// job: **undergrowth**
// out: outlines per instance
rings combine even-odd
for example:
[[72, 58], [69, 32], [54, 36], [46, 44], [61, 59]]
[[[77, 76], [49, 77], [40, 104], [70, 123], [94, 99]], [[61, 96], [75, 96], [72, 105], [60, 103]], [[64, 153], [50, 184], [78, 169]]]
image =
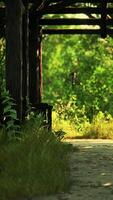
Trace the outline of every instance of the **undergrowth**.
[[59, 118], [59, 115], [54, 111], [52, 114], [52, 119], [53, 129], [54, 131], [57, 135], [61, 133], [64, 140], [64, 138], [69, 138], [67, 137], [71, 138], [75, 138], [75, 137], [80, 135], [76, 128], [75, 127], [74, 123], [73, 123], [69, 120], [61, 118]]
[[[50, 132], [48, 133], [42, 126], [41, 122], [40, 117], [36, 117], [30, 119], [27, 123], [23, 125], [22, 129], [21, 136], [15, 139], [14, 138], [5, 144], [1, 136], [0, 148], [0, 200], [14, 200], [24, 198], [24, 197], [29, 198], [34, 197], [40, 195], [52, 194], [58, 192], [64, 191], [68, 188], [69, 184], [69, 167], [68, 158], [69, 146], [63, 143], [58, 139], [54, 133]], [[1, 135], [4, 134], [1, 129]]]
[[95, 116], [94, 117], [92, 123], [87, 123], [87, 125], [83, 130], [83, 138], [100, 139], [113, 139], [113, 120], [112, 116], [108, 115], [109, 114], [105, 115], [104, 113], [100, 112]]
[[97, 115], [94, 116], [92, 121], [90, 122], [89, 122], [86, 117], [86, 120], [83, 120], [83, 122], [79, 124], [79, 126], [73, 121], [73, 122], [62, 117], [63, 118], [59, 118], [59, 116], [54, 111], [53, 116], [53, 128], [56, 133], [59, 134], [61, 133], [64, 137], [64, 139], [101, 139], [113, 139], [113, 117], [109, 114], [104, 113], [100, 111]]

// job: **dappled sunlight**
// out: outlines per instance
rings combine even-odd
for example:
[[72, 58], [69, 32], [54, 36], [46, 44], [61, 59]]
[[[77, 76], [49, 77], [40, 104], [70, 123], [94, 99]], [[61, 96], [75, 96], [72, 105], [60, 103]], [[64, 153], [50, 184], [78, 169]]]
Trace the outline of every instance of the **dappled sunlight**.
[[105, 173], [101, 173], [101, 176], [105, 176], [107, 174]]
[[85, 146], [84, 149], [92, 149], [94, 147], [92, 146]]
[[102, 186], [107, 187], [109, 187], [113, 185], [113, 183], [109, 182], [102, 184]]

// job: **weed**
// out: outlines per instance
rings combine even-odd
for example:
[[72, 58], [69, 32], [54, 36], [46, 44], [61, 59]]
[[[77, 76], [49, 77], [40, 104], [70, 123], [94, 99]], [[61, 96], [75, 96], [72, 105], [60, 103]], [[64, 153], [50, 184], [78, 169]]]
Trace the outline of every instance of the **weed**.
[[16, 135], [20, 130], [20, 126], [18, 124], [17, 111], [16, 113], [15, 106], [16, 106], [13, 100], [10, 96], [8, 91], [7, 90], [3, 88], [1, 95], [2, 97], [3, 114], [3, 128], [5, 132], [6, 134], [7, 132], [8, 139], [10, 139]]

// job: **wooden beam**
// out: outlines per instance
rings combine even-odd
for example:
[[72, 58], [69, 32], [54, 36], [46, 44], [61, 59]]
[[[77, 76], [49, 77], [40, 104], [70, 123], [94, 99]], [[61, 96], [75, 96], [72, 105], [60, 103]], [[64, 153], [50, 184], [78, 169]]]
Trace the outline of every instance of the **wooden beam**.
[[[53, 2], [57, 2], [55, 3], [60, 2], [66, 3], [66, 2], [71, 4], [76, 3], [74, 4], [79, 3], [95, 3], [93, 4], [97, 3], [101, 3], [102, 2], [103, 4], [104, 0], [99, 1], [101, 0], [62, 0], [58, 1], [60, 0], [56, 0], [54, 1]], [[111, 0], [107, 0], [107, 3], [112, 3], [113, 1]], [[52, 2], [52, 0], [50, 1]]]
[[[31, 13], [32, 11], [32, 13], [38, 9], [40, 9], [40, 7], [44, 8], [44, 4], [49, 1], [51, 0], [39, 0], [35, 2], [34, 3], [31, 8], [30, 11]], [[48, 5], [48, 4], [47, 3], [47, 5]]]
[[22, 25], [23, 5], [21, 1], [22, 0], [15, 0], [17, 1], [11, 0], [7, 0], [6, 3], [6, 46], [6, 82], [7, 88], [9, 91], [11, 97], [13, 98], [16, 105], [17, 114], [20, 121], [22, 120]]
[[40, 26], [38, 29], [37, 26], [37, 20], [36, 13], [34, 13], [30, 19], [30, 24], [29, 41], [29, 99], [30, 103], [34, 108], [35, 106], [35, 105], [41, 102], [40, 85], [40, 53], [39, 51], [41, 42], [40, 38], [41, 34]]
[[[41, 12], [39, 13], [44, 15], [47, 14], [79, 14], [83, 13], [87, 15], [88, 14], [101, 14], [102, 12], [102, 8], [100, 7], [75, 7], [77, 8], [73, 7], [65, 8], [61, 9], [63, 8], [58, 9], [54, 9], [50, 7], [46, 9], [45, 9]], [[106, 13], [109, 14], [113, 14], [113, 8], [106, 8]]]
[[[82, 3], [100, 3], [100, 0], [66, 0], [67, 2], [71, 1], [69, 2]], [[65, 0], [50, 0], [51, 3], [57, 3], [63, 1], [61, 2], [65, 2]], [[37, 0], [29, 0], [29, 3], [37, 3]], [[107, 2], [109, 3], [110, 1], [112, 4], [112, 0], [108, 0]], [[28, 0], [23, 0], [24, 2]], [[4, 0], [4, 1], [5, 1], [6, 0]], [[104, 3], [104, 0], [103, 1]]]
[[108, 35], [111, 35], [109, 36], [113, 37], [113, 29], [107, 29], [106, 31]]
[[37, 51], [38, 49], [37, 53], [39, 57], [38, 61], [39, 69], [39, 82], [38, 89], [39, 91], [40, 103], [42, 99], [41, 100], [42, 94], [42, 88], [43, 90], [42, 86], [43, 88], [42, 83], [42, 28], [38, 29], [40, 30], [39, 45], [38, 47]]
[[[88, 18], [90, 19], [85, 19], [71, 18], [72, 19], [66, 18], [68, 19], [64, 18], [56, 18], [52, 19], [40, 19], [39, 24], [42, 25], [100, 25], [102, 24], [102, 20], [100, 19], [94, 19], [96, 18], [92, 19]], [[104, 18], [104, 22], [103, 23], [107, 22], [105, 23], [108, 25], [113, 25], [113, 19], [107, 19], [105, 20]]]
[[45, 34], [50, 34], [48, 35], [55, 34], [101, 34], [101, 29], [42, 29], [42, 33]]
[[3, 19], [1, 22], [0, 20], [0, 38], [5, 37], [5, 23]]
[[4, 111], [2, 102], [2, 98], [0, 94], [0, 129], [3, 125], [3, 119], [4, 113], [3, 115]]
[[[51, 35], [54, 34], [52, 35], [57, 34], [55, 35], [60, 34], [67, 34], [65, 35], [72, 34], [84, 34], [88, 35], [93, 34], [100, 34], [101, 36], [101, 29], [42, 29], [42, 33], [45, 34]], [[113, 29], [107, 29], [106, 31], [108, 35], [113, 35]]]
[[[67, 1], [63, 0], [65, 1], [61, 1], [55, 4], [50, 4], [50, 6], [48, 6], [47, 10], [49, 7], [52, 11], [53, 8], [53, 10], [57, 10], [58, 8], [58, 10], [62, 8], [62, 9], [68, 6], [72, 6], [79, 3], [93, 3], [91, 4], [95, 3], [93, 4], [98, 3], [99, 4], [102, 2], [99, 0], [76, 0], [78, 1], [74, 0], [65, 0]], [[112, 0], [107, 0], [107, 3], [111, 3], [110, 2], [112, 3]], [[102, 3], [104, 2], [103, 0]], [[42, 9], [43, 11], [43, 8]]]
[[0, 8], [0, 17], [5, 17], [5, 7], [3, 6], [1, 7]]
[[[101, 10], [102, 8], [101, 15], [101, 34], [102, 38], [106, 38], [107, 32], [106, 34], [107, 23], [106, 19], [107, 15], [106, 9], [107, 5], [107, 0], [104, 0], [104, 2], [101, 2]], [[111, 26], [113, 24], [112, 22]]]
[[22, 116], [23, 120], [25, 119], [28, 107], [28, 99], [29, 95], [28, 93], [29, 83], [28, 78], [29, 80], [29, 15], [28, 4], [24, 4], [25, 6], [25, 8], [22, 19], [22, 54], [23, 62], [22, 69], [23, 71], [22, 76], [23, 74], [22, 79], [22, 95], [23, 111]]
[[0, 7], [0, 38], [5, 36], [5, 31], [6, 17], [6, 12], [5, 7]]

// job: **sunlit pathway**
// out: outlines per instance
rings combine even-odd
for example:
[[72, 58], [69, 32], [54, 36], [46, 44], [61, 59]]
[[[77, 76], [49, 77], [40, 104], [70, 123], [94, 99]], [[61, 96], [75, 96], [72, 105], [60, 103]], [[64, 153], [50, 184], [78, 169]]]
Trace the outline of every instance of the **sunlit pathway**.
[[113, 141], [107, 141], [109, 140], [104, 141], [100, 140], [96, 141], [97, 140], [78, 140], [76, 141], [71, 141], [72, 145], [77, 145], [79, 149], [78, 151], [74, 151], [71, 156], [70, 167], [71, 165], [71, 174], [72, 184], [70, 189], [71, 190], [66, 193], [59, 194], [56, 196], [52, 196], [40, 198], [36, 198], [36, 200], [113, 200]]
[[100, 200], [113, 200], [113, 141], [93, 141], [95, 140], [89, 141], [82, 141], [78, 140], [80, 141], [73, 142], [73, 145], [77, 145], [79, 147], [79, 151], [73, 153], [71, 161], [71, 174], [73, 181], [73, 182], [70, 193], [65, 195], [61, 198], [59, 199], [80, 200], [95, 200], [93, 199]]

